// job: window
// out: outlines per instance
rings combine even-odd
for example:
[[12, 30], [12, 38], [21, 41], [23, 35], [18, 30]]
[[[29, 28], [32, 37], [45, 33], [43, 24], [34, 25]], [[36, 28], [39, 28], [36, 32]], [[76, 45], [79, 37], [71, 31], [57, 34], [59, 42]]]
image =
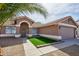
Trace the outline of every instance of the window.
[[15, 34], [16, 32], [16, 28], [14, 27], [6, 27], [5, 32], [8, 34]]
[[37, 34], [37, 29], [32, 29], [32, 34]]

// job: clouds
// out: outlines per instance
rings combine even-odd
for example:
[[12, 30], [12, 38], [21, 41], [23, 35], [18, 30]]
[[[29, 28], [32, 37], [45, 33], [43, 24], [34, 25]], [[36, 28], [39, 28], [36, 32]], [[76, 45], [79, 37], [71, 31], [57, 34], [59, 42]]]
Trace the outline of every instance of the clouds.
[[75, 20], [79, 19], [79, 4], [77, 3], [69, 3], [71, 4], [67, 3], [43, 3], [42, 5], [46, 8], [48, 12], [49, 12], [48, 17], [47, 19], [44, 19], [41, 15], [37, 14], [39, 15], [35, 14], [29, 15], [31, 18], [37, 22], [40, 22], [45, 23], [50, 22], [63, 17], [66, 16], [72, 16]]
[[[60, 14], [65, 14], [69, 13], [70, 14], [71, 13], [72, 14], [76, 13], [75, 14], [79, 13], [79, 4], [66, 4], [65, 6], [60, 9], [58, 10], [60, 10], [59, 13]], [[60, 5], [60, 7], [61, 7], [61, 6]], [[57, 14], [58, 14], [58, 13], [57, 12]]]
[[[59, 4], [47, 4], [47, 5], [43, 4], [43, 6], [45, 6], [50, 14], [50, 13], [56, 15], [56, 14], [63, 14], [63, 13], [78, 13], [79, 12], [79, 4], [75, 3], [74, 4], [67, 4], [66, 2], [65, 4], [61, 4], [60, 2]], [[49, 5], [47, 6], [47, 5]]]
[[[71, 4], [67, 3], [69, 4], [65, 3], [59, 3], [55, 4], [51, 3], [52, 4], [43, 4], [44, 7], [45, 5], [45, 7], [48, 11], [49, 12], [48, 19], [46, 22], [49, 22], [59, 18], [61, 18], [67, 16], [72, 16], [75, 20], [79, 19], [78, 15], [79, 17], [79, 4], [77, 3], [69, 3]], [[49, 21], [49, 20], [50, 20], [51, 21]]]

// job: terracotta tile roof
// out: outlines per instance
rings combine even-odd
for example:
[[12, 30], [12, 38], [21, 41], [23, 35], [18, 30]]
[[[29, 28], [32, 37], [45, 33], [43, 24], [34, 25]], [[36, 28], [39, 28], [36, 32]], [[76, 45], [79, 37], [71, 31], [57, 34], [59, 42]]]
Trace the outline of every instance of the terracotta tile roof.
[[38, 27], [42, 27], [46, 26], [55, 25], [59, 23], [64, 20], [71, 18], [71, 16], [66, 16], [66, 17], [58, 19], [54, 21], [44, 24], [43, 24], [40, 26], [35, 26]]
[[[66, 17], [58, 19], [54, 21], [44, 24], [40, 25], [42, 26], [36, 26], [38, 27], [42, 27], [46, 26], [55, 25], [61, 23], [61, 22], [70, 18], [74, 21], [74, 23], [78, 26], [76, 22], [75, 22], [71, 16], [66, 16]], [[63, 22], [63, 24], [64, 24], [64, 23]], [[70, 24], [69, 23], [69, 25], [70, 25]]]
[[55, 23], [59, 23], [64, 20], [71, 18], [71, 16], [67, 16], [63, 18], [61, 18], [56, 20], [46, 24], [47, 25]]
[[14, 20], [19, 19], [27, 19], [33, 22], [34, 22], [32, 19], [26, 16], [17, 16], [19, 17], [15, 17]]

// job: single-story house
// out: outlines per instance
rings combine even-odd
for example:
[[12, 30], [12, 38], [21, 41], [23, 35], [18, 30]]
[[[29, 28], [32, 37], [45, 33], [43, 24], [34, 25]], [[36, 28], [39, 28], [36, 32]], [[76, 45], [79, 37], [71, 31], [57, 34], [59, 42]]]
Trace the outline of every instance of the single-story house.
[[17, 37], [22, 36], [23, 37], [27, 35], [39, 35], [53, 37], [59, 37], [65, 39], [77, 38], [76, 37], [76, 30], [78, 26], [76, 22], [75, 22], [71, 16], [67, 16], [63, 18], [57, 20], [46, 24], [39, 24], [33, 21], [33, 20], [26, 16], [21, 16], [17, 17], [11, 20], [6, 21], [3, 25], [3, 26], [0, 27], [0, 35], [1, 37], [6, 36], [13, 36]]

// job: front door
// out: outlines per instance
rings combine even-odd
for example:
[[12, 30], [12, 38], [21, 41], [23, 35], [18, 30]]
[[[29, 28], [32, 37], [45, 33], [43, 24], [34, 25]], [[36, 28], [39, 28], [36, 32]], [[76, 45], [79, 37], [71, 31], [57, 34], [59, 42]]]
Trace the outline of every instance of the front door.
[[29, 28], [27, 23], [23, 22], [20, 27], [20, 31], [21, 37], [26, 37], [26, 36], [29, 32]]

